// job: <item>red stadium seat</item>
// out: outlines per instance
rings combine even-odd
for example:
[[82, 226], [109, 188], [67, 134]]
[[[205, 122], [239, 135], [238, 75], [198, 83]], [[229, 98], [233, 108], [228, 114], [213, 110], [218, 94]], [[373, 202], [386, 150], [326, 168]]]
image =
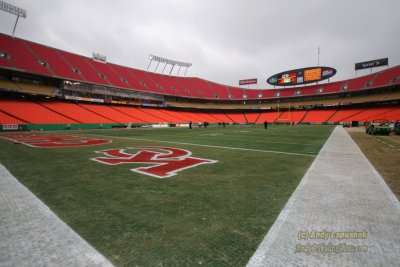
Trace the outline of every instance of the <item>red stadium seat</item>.
[[310, 110], [307, 114], [302, 121], [303, 122], [316, 123], [320, 123], [327, 122], [333, 115], [336, 111], [336, 109], [328, 109], [326, 110]]
[[32, 51], [43, 61], [49, 64], [49, 67], [56, 76], [78, 81], [83, 79], [82, 77], [72, 70], [70, 66], [64, 61], [58, 52], [58, 50], [45, 46], [36, 44], [34, 43], [26, 42]]
[[275, 122], [277, 119], [282, 113], [283, 112], [271, 111], [263, 111], [258, 118], [257, 123], [263, 123], [264, 121], [271, 122]]
[[227, 112], [226, 114], [233, 122], [238, 123], [247, 123], [246, 118], [243, 113], [239, 112], [241, 113], [235, 112]]
[[[0, 34], [0, 51], [6, 52], [10, 58], [10, 60], [15, 67], [20, 70], [31, 73], [43, 74], [47, 76], [51, 76], [52, 74], [46, 66], [41, 64], [40, 60], [31, 52], [25, 43], [25, 41], [17, 38], [13, 38], [4, 34]], [[11, 65], [3, 59], [0, 63], [5, 66], [9, 67]]]
[[400, 84], [400, 66], [392, 68], [376, 73], [344, 81], [292, 88], [283, 88], [267, 90], [253, 90], [223, 85], [197, 78], [175, 77], [153, 73], [108, 63], [101, 63], [90, 58], [56, 49], [9, 36], [4, 34], [0, 34], [0, 49], [2, 53], [0, 57], [0, 66], [30, 73], [34, 73], [77, 81], [84, 81], [89, 83], [148, 92], [164, 95], [169, 95], [190, 98], [204, 99], [237, 100], [263, 99], [307, 96], [337, 93], [344, 91], [354, 91], [365, 90], [393, 84]]
[[0, 124], [24, 124], [27, 123], [23, 121], [7, 114], [1, 111], [0, 112]]
[[76, 104], [68, 102], [54, 101], [41, 101], [40, 103], [48, 109], [63, 115], [66, 117], [70, 118], [75, 121], [69, 123], [115, 123], [115, 121], [106, 118], [98, 114], [92, 112]]
[[14, 117], [19, 120], [24, 121], [28, 123], [35, 124], [69, 124], [76, 123], [76, 121], [60, 114], [52, 111], [39, 104], [29, 100], [5, 99], [0, 99], [0, 106], [2, 111]]

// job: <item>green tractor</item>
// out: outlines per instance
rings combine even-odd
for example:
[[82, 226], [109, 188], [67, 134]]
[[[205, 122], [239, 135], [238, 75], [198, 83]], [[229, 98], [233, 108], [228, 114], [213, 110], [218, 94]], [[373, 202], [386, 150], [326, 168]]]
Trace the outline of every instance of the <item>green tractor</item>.
[[400, 121], [396, 121], [395, 125], [394, 126], [394, 134], [396, 135], [400, 135]]
[[366, 129], [366, 133], [372, 135], [389, 135], [390, 133], [390, 128], [387, 120], [375, 120], [375, 121], [368, 123]]

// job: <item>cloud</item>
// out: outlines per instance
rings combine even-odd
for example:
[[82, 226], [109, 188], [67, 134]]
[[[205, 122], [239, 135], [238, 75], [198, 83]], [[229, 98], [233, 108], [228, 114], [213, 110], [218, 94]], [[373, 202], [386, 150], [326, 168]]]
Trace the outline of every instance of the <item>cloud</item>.
[[[194, 76], [229, 85], [237, 85], [239, 79], [258, 77], [261, 88], [271, 87], [264, 82], [269, 76], [285, 70], [317, 65], [318, 61], [317, 48], [321, 47], [320, 64], [337, 68], [338, 73], [332, 80], [344, 79], [354, 77], [354, 63], [377, 58], [388, 57], [391, 66], [398, 65], [400, 61], [398, 50], [400, 46], [400, 37], [398, 33], [400, 1], [394, 0], [368, 1], [359, 0], [347, 1], [310, 0], [304, 1], [278, 0], [267, 1], [249, 0], [245, 1], [217, 0], [154, 0], [138, 1], [73, 0], [65, 1], [43, 0], [32, 1], [22, 0], [8, 1], [28, 11], [28, 19], [20, 19], [16, 32], [17, 36], [53, 47], [88, 56], [93, 52], [105, 54], [110, 62], [145, 70], [149, 62], [148, 55], [153, 54], [172, 59], [193, 63], [193, 67], [188, 71], [189, 76]], [[1, 12], [0, 21], [0, 31], [10, 34], [16, 17]]]

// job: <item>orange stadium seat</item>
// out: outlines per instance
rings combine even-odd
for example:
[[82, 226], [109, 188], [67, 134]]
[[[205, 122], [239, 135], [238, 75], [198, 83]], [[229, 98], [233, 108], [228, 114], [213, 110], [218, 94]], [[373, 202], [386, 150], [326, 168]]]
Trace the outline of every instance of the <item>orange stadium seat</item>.
[[211, 122], [215, 122], [216, 119], [214, 117], [214, 121], [210, 120], [209, 121], [205, 115], [204, 117], [204, 113], [198, 112], [193, 112], [186, 111], [182, 112], [178, 112], [185, 116], [190, 120], [193, 122], [202, 122], [206, 121]]
[[55, 101], [41, 101], [40, 103], [47, 108], [63, 115], [66, 117], [70, 118], [76, 122], [73, 123], [115, 123], [115, 121], [111, 120], [99, 115], [92, 112], [76, 104], [67, 102]]
[[153, 117], [148, 114], [144, 115], [143, 114], [142, 112], [137, 109], [133, 107], [125, 106], [112, 106], [112, 108], [117, 110], [118, 111], [127, 115], [132, 118], [132, 123], [147, 123], [156, 122], [157, 120]]
[[248, 123], [255, 123], [260, 115], [260, 112], [245, 112], [244, 114]]
[[80, 103], [79, 106], [105, 118], [110, 122], [127, 123], [132, 122], [133, 118], [123, 113], [119, 112], [119, 111], [108, 106], [103, 104], [95, 105], [97, 104], [86, 104]]
[[381, 120], [396, 120], [396, 113], [397, 115], [400, 109], [399, 107], [393, 108], [395, 107], [372, 107], [374, 108], [369, 108], [348, 118], [349, 121], [359, 121], [364, 122], [368, 121]]
[[217, 123], [221, 121], [219, 120], [217, 120], [219, 119], [215, 117], [210, 114], [209, 114], [206, 112], [196, 112], [197, 115], [202, 117], [206, 121], [210, 123]]
[[210, 112], [209, 115], [210, 115], [216, 119], [215, 123], [216, 122], [218, 122], [233, 123], [233, 122], [230, 118], [225, 115], [226, 114], [220, 113]]
[[328, 120], [336, 111], [335, 109], [330, 109], [326, 110], [310, 110], [307, 114], [302, 121], [302, 122], [319, 123], [327, 122]]
[[175, 123], [188, 123], [190, 120], [190, 118], [189, 118], [185, 115], [180, 112], [172, 110], [163, 109], [159, 110], [164, 113], [170, 117], [170, 122]]
[[5, 113], [1, 111], [0, 112], [0, 124], [23, 124], [27, 123], [23, 121], [16, 118]]
[[329, 120], [329, 122], [335, 122], [333, 123], [340, 122], [344, 122], [351, 121], [351, 119], [350, 118], [361, 112], [365, 110], [365, 108], [349, 108], [347, 109], [343, 109], [336, 112]]
[[[179, 77], [154, 73], [109, 63], [102, 63], [86, 57], [6, 35], [0, 33], [0, 67], [8, 70], [0, 80], [0, 90], [7, 94], [19, 92], [35, 95], [57, 96], [61, 92], [59, 87], [63, 80], [67, 80], [137, 91], [138, 99], [143, 92], [152, 93], [148, 96], [157, 101], [165, 100], [172, 107], [190, 109], [197, 108], [197, 111], [179, 111], [148, 107], [135, 107], [85, 103], [79, 104], [57, 100], [36, 100], [4, 98], [0, 100], [0, 120], [27, 123], [45, 123], [49, 124], [72, 123], [187, 123], [190, 119], [194, 122], [213, 122], [237, 123], [254, 122], [261, 123], [265, 121], [322, 123], [326, 122], [369, 121], [377, 119], [395, 120], [399, 118], [400, 108], [396, 106], [368, 107], [346, 107], [347, 104], [380, 103], [398, 101], [400, 92], [394, 85], [400, 84], [400, 65], [367, 75], [342, 81], [286, 88], [251, 89], [225, 85], [193, 77]], [[340, 107], [317, 110], [286, 110], [279, 112], [269, 110], [249, 111], [253, 108], [268, 108], [280, 106], [282, 108], [316, 105], [315, 100], [320, 105], [341, 105]], [[322, 97], [316, 100], [312, 96], [342, 93], [345, 89], [348, 93], [330, 97]], [[13, 77], [14, 73], [28, 73], [30, 77]], [[213, 100], [236, 100], [235, 102], [225, 101], [206, 101], [202, 99]], [[248, 108], [246, 112], [238, 112], [233, 110]], [[366, 90], [365, 95], [352, 92]], [[181, 98], [192, 99], [186, 102]], [[52, 77], [51, 81], [45, 77]], [[211, 112], [207, 110], [220, 110]]]
[[303, 119], [307, 112], [308, 111], [300, 110], [294, 110], [292, 111], [284, 111], [281, 115], [277, 120], [277, 121], [282, 122], [293, 122], [297, 123], [302, 122]]
[[168, 123], [164, 119], [155, 114], [154, 115], [147, 111], [152, 109], [150, 108], [134, 108], [138, 113], [140, 117], [140, 118], [144, 118], [142, 119], [147, 121], [145, 122], [154, 123]]
[[257, 122], [259, 123], [263, 123], [264, 121], [271, 122], [275, 122], [279, 116], [280, 116], [282, 112], [272, 111], [262, 111], [262, 112], [258, 118]]
[[245, 123], [247, 122], [245, 117], [243, 113], [233, 112], [227, 112], [226, 114], [233, 122], [238, 123]]
[[175, 123], [180, 122], [178, 119], [171, 115], [164, 112], [160, 109], [150, 108], [142, 108], [141, 110], [146, 113], [149, 114], [158, 119], [158, 122], [165, 123]]
[[71, 53], [9, 36], [4, 34], [0, 34], [0, 50], [8, 55], [0, 57], [0, 66], [13, 69], [59, 78], [65, 78], [75, 81], [84, 81], [89, 83], [148, 92], [164, 95], [169, 95], [192, 98], [207, 99], [236, 100], [257, 99], [262, 98], [266, 99], [336, 93], [341, 92], [343, 86], [347, 84], [347, 91], [354, 91], [365, 90], [388, 85], [392, 82], [400, 85], [400, 79], [394, 79], [400, 77], [400, 65], [392, 68], [376, 73], [344, 81], [292, 88], [261, 90], [253, 90], [224, 85], [198, 78], [189, 78], [168, 76], [135, 69], [110, 63], [102, 63], [95, 61], [91, 58]]
[[32, 101], [26, 100], [0, 99], [0, 109], [4, 112], [11, 115], [16, 118], [27, 122], [33, 124], [68, 124], [77, 123], [74, 120], [52, 111], [41, 105]]

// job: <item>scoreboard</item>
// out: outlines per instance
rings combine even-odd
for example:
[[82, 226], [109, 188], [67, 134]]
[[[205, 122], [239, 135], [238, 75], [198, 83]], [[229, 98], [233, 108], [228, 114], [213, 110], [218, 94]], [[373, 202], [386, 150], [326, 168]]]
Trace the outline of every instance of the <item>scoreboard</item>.
[[328, 79], [336, 74], [336, 69], [329, 67], [310, 67], [306, 68], [298, 69], [282, 72], [274, 75], [267, 79], [267, 83], [278, 86], [300, 85], [303, 84], [312, 83]]

